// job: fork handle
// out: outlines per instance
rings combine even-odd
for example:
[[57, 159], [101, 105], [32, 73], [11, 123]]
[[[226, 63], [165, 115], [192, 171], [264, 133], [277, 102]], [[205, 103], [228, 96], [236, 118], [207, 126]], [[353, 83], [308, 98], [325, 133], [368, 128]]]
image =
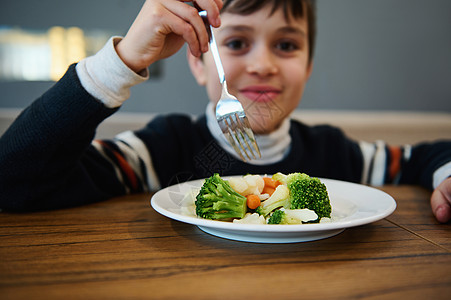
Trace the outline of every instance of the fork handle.
[[206, 16], [207, 18], [207, 12], [205, 11], [200, 11], [199, 14], [202, 17], [207, 28], [207, 32], [210, 34], [210, 38], [209, 42], [210, 46], [217, 70], [219, 77], [220, 82], [222, 85], [225, 81], [225, 75], [222, 63], [219, 55], [219, 51], [217, 45], [213, 32], [213, 28], [212, 27], [208, 22]]
[[225, 75], [223, 67], [219, 53], [218, 47], [214, 36], [213, 31], [211, 31], [210, 47], [212, 52], [213, 56], [217, 69], [219, 77], [220, 82], [222, 85], [225, 81]]

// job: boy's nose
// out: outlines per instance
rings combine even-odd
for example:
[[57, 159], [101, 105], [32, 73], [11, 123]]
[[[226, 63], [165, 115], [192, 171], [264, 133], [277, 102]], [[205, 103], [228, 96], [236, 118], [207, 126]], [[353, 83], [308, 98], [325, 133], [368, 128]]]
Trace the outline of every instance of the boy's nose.
[[252, 53], [249, 57], [247, 61], [247, 67], [246, 69], [248, 73], [260, 76], [268, 76], [276, 74], [278, 70], [277, 65], [271, 52], [267, 47], [261, 46], [262, 47], [257, 47], [253, 49]]

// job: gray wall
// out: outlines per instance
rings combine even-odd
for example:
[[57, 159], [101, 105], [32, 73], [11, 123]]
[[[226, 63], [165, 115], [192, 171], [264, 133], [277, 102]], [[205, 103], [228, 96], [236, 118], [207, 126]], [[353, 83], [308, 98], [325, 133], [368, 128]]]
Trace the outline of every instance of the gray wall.
[[[314, 72], [299, 108], [309, 109], [366, 110], [451, 111], [451, 0], [318, 0], [318, 34]], [[84, 29], [107, 29], [123, 36], [143, 2], [136, 0], [80, 0], [76, 1], [50, 0], [1, 0], [0, 24], [17, 25], [26, 28], [47, 28], [54, 25], [69, 26], [78, 26]], [[163, 62], [163, 74], [161, 78], [148, 81], [132, 89], [132, 97], [120, 110], [132, 112], [186, 112], [195, 114], [203, 111], [207, 100], [203, 88], [197, 86], [189, 71], [185, 58], [185, 51], [181, 52]], [[25, 106], [53, 84], [48, 82], [0, 82], [0, 108], [20, 108]]]

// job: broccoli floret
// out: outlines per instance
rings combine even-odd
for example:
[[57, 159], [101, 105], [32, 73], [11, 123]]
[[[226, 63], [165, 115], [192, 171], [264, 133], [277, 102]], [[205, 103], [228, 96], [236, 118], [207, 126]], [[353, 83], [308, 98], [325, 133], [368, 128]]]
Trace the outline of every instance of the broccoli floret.
[[216, 172], [214, 175], [206, 179], [197, 196], [195, 201], [196, 211], [196, 215], [207, 219], [220, 220], [238, 218], [243, 218], [247, 211], [246, 197], [242, 196], [232, 189], [228, 182], [220, 177]]
[[308, 222], [317, 220], [318, 218], [317, 214], [313, 211], [308, 209], [293, 209], [295, 210], [287, 209], [282, 209], [275, 210], [268, 219], [268, 224], [300, 224]]
[[268, 215], [274, 210], [281, 207], [286, 207], [288, 208], [290, 204], [289, 201], [289, 191], [286, 185], [278, 185], [273, 193], [267, 200], [263, 201], [261, 205], [255, 211], [261, 215], [266, 216]]
[[279, 209], [279, 210], [274, 211], [269, 218], [267, 223], [270, 224], [282, 224], [282, 220], [283, 220], [285, 216], [285, 212], [284, 211]]
[[290, 192], [290, 209], [301, 209], [306, 208], [314, 211], [318, 216], [318, 220], [324, 217], [330, 217], [331, 211], [331, 206], [326, 186], [318, 178], [309, 176], [303, 173], [292, 173], [287, 175], [286, 179], [286, 183]]

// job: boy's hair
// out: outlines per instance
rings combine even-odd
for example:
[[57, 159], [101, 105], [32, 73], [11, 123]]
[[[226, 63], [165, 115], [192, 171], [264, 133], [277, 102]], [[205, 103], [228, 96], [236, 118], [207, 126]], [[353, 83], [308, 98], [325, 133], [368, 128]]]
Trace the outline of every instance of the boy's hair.
[[308, 22], [309, 61], [311, 61], [313, 57], [316, 34], [316, 9], [315, 0], [225, 0], [223, 5], [222, 12], [228, 12], [238, 14], [247, 15], [255, 12], [268, 5], [272, 5], [271, 15], [278, 9], [282, 8], [286, 20], [288, 21], [290, 17], [297, 18], [302, 18], [306, 16], [307, 24]]

